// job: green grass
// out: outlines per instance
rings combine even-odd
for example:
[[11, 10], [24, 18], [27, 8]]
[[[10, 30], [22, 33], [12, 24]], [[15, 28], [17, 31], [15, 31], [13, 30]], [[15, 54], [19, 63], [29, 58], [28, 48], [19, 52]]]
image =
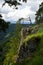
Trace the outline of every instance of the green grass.
[[[14, 63], [16, 60], [15, 56], [16, 54], [16, 58], [17, 57], [19, 45], [19, 40], [17, 38], [13, 37], [9, 40], [11, 41], [6, 42], [3, 48], [3, 50], [5, 58], [3, 64], [4, 65], [14, 65]], [[14, 59], [15, 59], [15, 60], [14, 60]]]
[[40, 26], [40, 27], [37, 33], [29, 35], [22, 41], [25, 42], [33, 37], [41, 36], [40, 37], [43, 35], [43, 26]]

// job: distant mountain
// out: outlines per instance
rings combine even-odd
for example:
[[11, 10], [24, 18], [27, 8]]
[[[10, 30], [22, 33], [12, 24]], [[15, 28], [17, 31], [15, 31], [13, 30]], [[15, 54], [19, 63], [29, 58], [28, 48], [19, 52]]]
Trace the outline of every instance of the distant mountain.
[[8, 40], [11, 36], [15, 35], [13, 33], [15, 29], [15, 24], [10, 24], [8, 30], [7, 28], [6, 33], [0, 31], [0, 42], [1, 42]]

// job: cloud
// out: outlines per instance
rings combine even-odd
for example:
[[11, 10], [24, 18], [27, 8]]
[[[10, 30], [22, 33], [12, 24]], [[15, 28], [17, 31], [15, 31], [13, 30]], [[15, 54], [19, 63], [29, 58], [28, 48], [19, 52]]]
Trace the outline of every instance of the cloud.
[[[8, 13], [8, 17], [12, 18], [11, 17], [14, 17], [15, 19], [22, 18], [22, 17], [24, 18], [30, 15], [31, 14], [35, 13], [31, 11], [30, 8], [27, 6], [26, 7], [20, 10], [20, 9]], [[29, 14], [29, 15], [28, 15]]]
[[43, 0], [28, 0], [28, 2], [26, 3], [22, 3], [21, 1], [22, 5], [23, 6], [17, 6], [20, 8], [17, 10], [13, 9], [13, 7], [9, 7], [7, 3], [2, 9], [2, 3], [5, 1], [1, 0], [0, 1], [0, 12], [3, 16], [3, 17], [5, 20], [13, 22], [17, 20], [22, 17], [25, 17], [23, 18], [28, 17], [30, 16], [32, 20], [33, 23], [35, 20], [35, 14], [39, 7], [39, 5], [42, 1], [43, 3]]

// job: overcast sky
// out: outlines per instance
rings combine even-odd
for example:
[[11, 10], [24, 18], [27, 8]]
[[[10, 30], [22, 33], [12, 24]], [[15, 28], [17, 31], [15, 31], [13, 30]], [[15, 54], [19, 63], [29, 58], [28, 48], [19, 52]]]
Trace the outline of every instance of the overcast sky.
[[18, 10], [12, 9], [15, 7], [9, 7], [7, 3], [3, 8], [2, 5], [4, 1], [5, 0], [0, 0], [0, 12], [3, 16], [3, 18], [7, 21], [12, 21], [10, 22], [14, 23], [14, 21], [19, 20], [17, 19], [24, 17], [22, 18], [26, 18], [30, 16], [30, 17], [33, 23], [35, 20], [35, 14], [39, 7], [39, 5], [42, 1], [43, 3], [43, 0], [28, 0], [28, 2], [26, 3], [22, 3], [21, 1], [22, 5], [20, 6], [18, 6]]

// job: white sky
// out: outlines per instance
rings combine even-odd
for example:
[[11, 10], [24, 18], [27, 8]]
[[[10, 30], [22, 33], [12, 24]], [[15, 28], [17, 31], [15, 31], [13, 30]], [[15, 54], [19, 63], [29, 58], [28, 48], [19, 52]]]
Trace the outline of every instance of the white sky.
[[[19, 19], [19, 18], [23, 18], [21, 17], [25, 18], [30, 16], [33, 23], [35, 20], [35, 14], [39, 7], [39, 5], [42, 1], [43, 3], [43, 0], [28, 0], [28, 2], [26, 3], [22, 3], [22, 6], [17, 6], [19, 7], [18, 10], [12, 9], [15, 7], [9, 7], [7, 3], [3, 8], [2, 6], [3, 0], [0, 0], [0, 12], [3, 16], [3, 17], [6, 21], [10, 21], [13, 22]], [[26, 20], [26, 22], [27, 22], [27, 21]]]

